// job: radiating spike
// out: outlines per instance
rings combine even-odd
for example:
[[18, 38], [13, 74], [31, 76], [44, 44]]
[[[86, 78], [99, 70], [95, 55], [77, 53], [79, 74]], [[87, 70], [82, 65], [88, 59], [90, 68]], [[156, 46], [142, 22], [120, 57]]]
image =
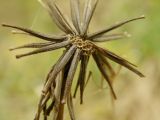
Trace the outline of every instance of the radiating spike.
[[[85, 89], [89, 81], [91, 76], [92, 76], [92, 72], [90, 70], [88, 76], [84, 85], [84, 89]], [[73, 96], [75, 99], [76, 97], [76, 96], [78, 88], [80, 85], [79, 79], [78, 79], [75, 90]], [[79, 76], [80, 78], [80, 75]], [[80, 100], [80, 102], [81, 102], [81, 101]]]
[[46, 104], [45, 107], [43, 109], [43, 116], [44, 120], [47, 120], [46, 108]]
[[[58, 84], [61, 86], [58, 87], [57, 85], [57, 90], [55, 91], [56, 97], [56, 99], [54, 107], [52, 110], [53, 110], [53, 120], [63, 120], [64, 109], [64, 105], [62, 104], [61, 103], [61, 96], [63, 95], [64, 89], [63, 91], [65, 80], [64, 76], [64, 72], [65, 66], [64, 69], [61, 70], [61, 77], [60, 75], [61, 79], [61, 83]], [[57, 83], [59, 81], [58, 79]]]
[[86, 75], [88, 62], [89, 61], [89, 57], [87, 56], [82, 56], [81, 64], [80, 73], [79, 81], [80, 85], [80, 104], [83, 104], [83, 96], [85, 84]]
[[61, 102], [64, 104], [66, 101], [67, 96], [70, 94], [71, 94], [70, 91], [72, 83], [76, 70], [80, 57], [80, 51], [81, 53], [80, 49], [77, 49], [75, 53], [70, 67], [67, 78], [65, 87], [64, 94], [62, 98], [63, 98]]
[[50, 93], [51, 95], [50, 91], [45, 97], [41, 105], [41, 108], [40, 113], [43, 108], [44, 108], [50, 97]]
[[71, 7], [71, 11], [72, 21], [74, 26], [79, 34], [81, 33], [81, 23], [80, 18], [81, 20], [80, 15], [80, 1], [78, 0], [70, 0]]
[[38, 105], [38, 109], [36, 114], [34, 120], [39, 120], [40, 118], [41, 110], [42, 108], [41, 107], [42, 103], [45, 98], [45, 96], [47, 93], [45, 95], [43, 94], [41, 95]]
[[86, 81], [85, 83], [86, 76], [87, 68], [87, 67], [89, 59], [89, 57], [87, 56], [82, 56], [81, 59], [81, 63], [79, 75], [76, 86], [75, 91], [73, 96], [75, 99], [77, 91], [79, 86], [80, 86], [80, 103], [83, 104], [83, 94]]
[[[51, 97], [52, 101], [55, 101], [55, 93], [54, 95], [55, 91], [56, 83], [53, 82], [51, 86]], [[46, 84], [46, 83], [45, 82], [45, 84]]]
[[64, 47], [70, 44], [72, 42], [68, 41], [66, 41], [59, 43], [55, 43], [55, 44], [43, 47], [38, 49], [31, 52], [26, 53], [24, 54], [16, 55], [17, 60], [19, 58], [20, 58], [31, 55], [38, 54], [43, 52], [50, 51]]
[[[46, 80], [44, 84], [44, 87], [48, 81], [52, 76], [53, 73], [54, 75], [55, 69], [56, 64], [54, 64], [51, 68], [51, 69], [48, 74], [46, 78]], [[51, 88], [51, 93], [54, 98], [54, 90], [56, 86], [55, 80], [54, 82], [53, 80]], [[62, 55], [60, 57], [56, 63], [59, 64], [57, 63], [61, 62], [62, 59], [65, 55], [67, 51], [68, 50], [64, 50]]]
[[84, 90], [85, 89], [92, 75], [92, 72], [90, 70], [85, 84]]
[[50, 95], [50, 93], [48, 93], [44, 98], [44, 99], [40, 101], [38, 107], [38, 112], [37, 110], [36, 116], [34, 120], [39, 120], [41, 111], [42, 111], [49, 99]]
[[96, 55], [100, 58], [98, 59], [101, 59], [105, 65], [106, 65], [109, 70], [109, 71], [111, 74], [111, 76], [115, 76], [116, 74], [114, 70], [108, 61], [102, 54], [101, 54]]
[[61, 30], [66, 33], [67, 33], [71, 32], [67, 30], [66, 25], [60, 16], [59, 13], [56, 12], [52, 2], [54, 1], [48, 0], [39, 0], [40, 2], [44, 7], [45, 8], [47, 9], [52, 19]]
[[71, 95], [68, 95], [67, 98], [67, 104], [70, 116], [71, 120], [76, 120], [74, 110], [73, 103]]
[[54, 108], [55, 106], [54, 115], [56, 119], [57, 120], [59, 116], [60, 112], [59, 112], [61, 109], [61, 105], [60, 100], [61, 102], [62, 87], [63, 78], [62, 77], [62, 72], [60, 72], [57, 77], [56, 82], [57, 83], [55, 91], [55, 103]]
[[120, 34], [115, 34], [107, 35], [97, 36], [97, 37], [92, 39], [93, 42], [105, 42], [110, 41], [117, 40], [129, 37], [124, 33]]
[[77, 81], [76, 86], [74, 91], [73, 98], [76, 98], [76, 96], [79, 86], [79, 81]]
[[86, 0], [84, 9], [83, 14], [82, 28], [82, 33], [80, 34], [84, 35], [86, 31], [85, 30], [87, 27], [87, 20], [86, 22], [87, 18], [87, 14], [89, 11], [90, 8], [91, 10], [91, 1], [93, 0]]
[[[42, 91], [41, 100], [40, 98], [39, 106], [40, 106], [42, 102], [43, 102], [44, 96], [44, 94], [45, 96], [51, 87], [52, 89], [52, 84], [55, 80], [57, 76], [57, 75], [67, 63], [71, 57], [74, 52], [76, 48], [77, 47], [73, 46], [66, 52], [65, 51], [63, 55], [62, 56], [64, 57], [60, 57], [60, 58], [56, 64], [55, 65], [52, 72], [51, 72], [50, 76], [45, 84], [45, 85]], [[35, 120], [39, 120], [40, 114], [40, 109], [41, 111], [40, 107], [39, 108], [38, 106], [38, 111], [36, 115]], [[58, 111], [55, 110], [54, 113], [55, 111], [55, 119], [57, 114], [58, 116]]]
[[84, 10], [83, 16], [82, 27], [82, 35], [86, 35], [87, 33], [88, 28], [91, 20], [96, 7], [98, 2], [98, 0], [94, 0], [93, 4], [92, 6], [92, 2], [93, 0], [87, 0], [86, 3]]
[[71, 22], [68, 18], [67, 20], [67, 16], [66, 18], [64, 13], [62, 13], [62, 12], [59, 8], [57, 4], [55, 4], [55, 6], [57, 10], [61, 16], [63, 20], [66, 24], [67, 25], [69, 30], [70, 30], [71, 33], [75, 34], [75, 31], [71, 24]]
[[56, 102], [60, 103], [61, 94], [62, 90], [61, 92], [62, 88], [62, 83], [63, 81], [62, 76], [62, 72], [60, 72], [57, 77], [56, 82], [57, 83], [56, 87], [55, 96]]
[[134, 64], [121, 57], [110, 51], [106, 49], [104, 49], [100, 47], [99, 47], [94, 44], [94, 45], [98, 51], [102, 53], [103, 55], [107, 54], [105, 55], [113, 56], [118, 59], [122, 61], [124, 61], [129, 64], [135, 67], [136, 67], [138, 66]]
[[91, 39], [104, 34], [111, 31], [124, 25], [131, 22], [137, 20], [146, 18], [143, 16], [142, 16], [135, 18], [131, 19], [118, 23], [103, 30], [101, 30], [99, 31], [88, 35], [88, 39]]
[[49, 89], [50, 85], [53, 81], [54, 80], [56, 75], [61, 71], [68, 62], [72, 56], [76, 49], [76, 48], [77, 47], [73, 46], [68, 50], [67, 51], [63, 57], [59, 59], [57, 63], [56, 63], [53, 71], [50, 78], [48, 80], [43, 89], [43, 93], [46, 93]]
[[108, 58], [117, 63], [127, 68], [141, 77], [145, 77], [143, 74], [136, 69], [134, 68], [135, 66], [133, 68], [133, 64], [132, 64], [126, 60], [109, 51], [101, 48], [100, 50], [100, 48], [96, 50], [100, 51], [99, 52]]
[[44, 43], [33, 43], [27, 44], [13, 48], [8, 49], [11, 51], [24, 48], [40, 48], [54, 44], [56, 43], [54, 42], [48, 42]]
[[97, 65], [97, 66], [99, 69], [101, 73], [107, 82], [109, 86], [113, 96], [115, 99], [117, 98], [113, 88], [112, 85], [112, 83], [110, 79], [105, 71], [105, 69], [103, 65], [96, 54], [94, 52], [93, 57], [94, 59]]
[[20, 30], [27, 33], [32, 36], [37, 37], [44, 40], [54, 42], [58, 42], [62, 41], [66, 39], [66, 36], [58, 36], [48, 35], [38, 32], [34, 31], [30, 29], [25, 28], [17, 26], [5, 24], [2, 24], [3, 27], [7, 27], [12, 28], [19, 30]]
[[49, 116], [51, 112], [52, 111], [55, 104], [55, 100], [54, 102], [53, 100], [46, 110], [46, 114]]
[[60, 29], [66, 33], [70, 34], [68, 33], [74, 33], [74, 32], [69, 25], [69, 24], [66, 19], [61, 12], [58, 7], [55, 3], [55, 1], [49, 0], [41, 0], [42, 4], [46, 9], [47, 7], [47, 9], [49, 12], [52, 18]]

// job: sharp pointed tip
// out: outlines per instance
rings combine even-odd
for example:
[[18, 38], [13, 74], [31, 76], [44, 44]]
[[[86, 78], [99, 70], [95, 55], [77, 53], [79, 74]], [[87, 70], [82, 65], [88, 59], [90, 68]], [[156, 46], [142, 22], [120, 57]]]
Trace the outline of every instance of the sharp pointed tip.
[[117, 100], [117, 97], [115, 93], [113, 96], [114, 100]]
[[111, 85], [111, 93], [115, 101], [116, 99], [117, 101], [117, 96], [113, 88], [112, 87]]
[[5, 27], [7, 24], [3, 23], [1, 23], [1, 26]]
[[9, 51], [13, 51], [15, 49], [11, 48], [10, 47]]
[[81, 106], [83, 103], [82, 99], [80, 102]]
[[16, 48], [9, 48], [9, 51], [13, 51], [17, 49], [18, 49], [18, 47]]
[[22, 57], [19, 55], [14, 56], [17, 58], [15, 59], [20, 59]]
[[5, 23], [1, 23], [1, 26], [4, 27], [11, 27], [11, 25]]
[[76, 97], [76, 95], [73, 95], [74, 100]]
[[140, 77], [142, 78], [147, 77], [145, 75], [141, 74]]

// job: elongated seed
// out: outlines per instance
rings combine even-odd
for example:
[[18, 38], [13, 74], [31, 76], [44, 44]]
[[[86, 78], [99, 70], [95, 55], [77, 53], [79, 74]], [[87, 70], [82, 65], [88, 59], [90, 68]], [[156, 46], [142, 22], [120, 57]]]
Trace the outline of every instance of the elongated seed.
[[112, 94], [115, 99], [117, 98], [116, 95], [112, 86], [112, 83], [110, 79], [105, 71], [105, 69], [103, 65], [100, 61], [97, 55], [94, 53], [93, 56], [94, 59], [97, 65], [97, 66], [99, 69], [101, 73], [107, 82], [111, 90]]
[[33, 43], [27, 44], [13, 48], [9, 49], [11, 51], [24, 48], [40, 48], [54, 44], [56, 42], [48, 42], [44, 43]]
[[64, 47], [70, 44], [72, 42], [70, 41], [64, 41], [64, 42], [52, 44], [53, 45], [46, 46], [33, 51], [28, 53], [17, 55], [16, 54], [16, 58], [19, 58], [31, 55], [38, 54], [44, 52], [50, 51]]
[[44, 40], [48, 41], [57, 42], [64, 41], [62, 40], [66, 39], [66, 36], [60, 36], [48, 35], [38, 32], [25, 28], [17, 26], [5, 24], [2, 24], [3, 27], [8, 27], [20, 30], [27, 33], [32, 36], [37, 37]]
[[79, 59], [80, 59], [80, 52], [81, 52], [78, 48], [75, 53], [70, 67], [67, 78], [65, 87], [64, 94], [62, 101], [62, 103], [65, 103], [66, 102], [66, 98], [70, 93], [70, 91], [73, 79], [74, 75], [75, 74]]
[[55, 77], [64, 67], [68, 62], [72, 56], [76, 49], [75, 45], [74, 47], [73, 45], [65, 54], [62, 58], [59, 58], [61, 59], [57, 61], [59, 61], [55, 66], [53, 72], [52, 71], [51, 76], [47, 82], [43, 89], [43, 93], [46, 93], [49, 89], [51, 84], [55, 78]]
[[121, 26], [136, 20], [142, 19], [146, 18], [143, 16], [139, 16], [141, 17], [138, 17], [124, 21], [116, 24], [107, 28], [94, 33], [88, 35], [88, 39], [91, 39], [100, 35], [102, 35], [115, 29], [121, 27]]

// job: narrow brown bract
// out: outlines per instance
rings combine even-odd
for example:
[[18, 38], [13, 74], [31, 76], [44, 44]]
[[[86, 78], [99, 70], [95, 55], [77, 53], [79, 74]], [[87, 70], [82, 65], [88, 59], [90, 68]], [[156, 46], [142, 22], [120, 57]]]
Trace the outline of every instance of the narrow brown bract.
[[25, 28], [6, 24], [2, 24], [2, 26], [11, 28], [22, 31], [22, 32], [27, 34], [44, 40], [44, 42], [40, 43], [32, 43], [20, 46], [10, 49], [10, 51], [25, 48], [34, 48], [35, 50], [27, 53], [21, 54], [16, 56], [16, 58], [21, 58], [27, 56], [34, 55], [40, 53], [51, 51], [62, 48], [64, 48], [63, 54], [53, 66], [47, 76], [42, 92], [38, 106], [38, 109], [34, 120], [39, 120], [42, 112], [43, 112], [44, 120], [46, 120], [52, 111], [54, 115], [53, 120], [63, 120], [64, 106], [66, 102], [67, 104], [69, 113], [72, 120], [76, 119], [74, 112], [71, 88], [74, 77], [78, 65], [80, 62], [80, 70], [75, 90], [74, 97], [76, 97], [77, 90], [80, 88], [80, 103], [83, 104], [83, 99], [84, 89], [91, 75], [91, 71], [89, 74], [88, 79], [86, 79], [87, 71], [87, 67], [89, 60], [90, 56], [92, 56], [100, 72], [108, 84], [110, 88], [112, 95], [116, 100], [116, 95], [113, 88], [112, 83], [112, 77], [116, 74], [114, 70], [108, 60], [114, 61], [120, 65], [125, 67], [141, 77], [144, 77], [144, 75], [136, 69], [136, 66], [130, 62], [110, 51], [106, 49], [100, 47], [95, 44], [98, 42], [105, 42], [109, 41], [116, 40], [127, 37], [126, 33], [121, 33], [109, 34], [107, 33], [126, 24], [133, 21], [146, 18], [143, 16], [123, 21], [107, 28], [101, 30], [97, 32], [88, 34], [89, 25], [97, 5], [98, 0], [86, 0], [85, 5], [82, 16], [80, 16], [82, 11], [80, 11], [80, 0], [70, 0], [71, 14], [71, 21], [69, 21], [54, 0], [39, 0], [42, 4], [47, 10], [53, 20], [56, 24], [65, 34], [60, 36], [54, 35], [48, 35]]

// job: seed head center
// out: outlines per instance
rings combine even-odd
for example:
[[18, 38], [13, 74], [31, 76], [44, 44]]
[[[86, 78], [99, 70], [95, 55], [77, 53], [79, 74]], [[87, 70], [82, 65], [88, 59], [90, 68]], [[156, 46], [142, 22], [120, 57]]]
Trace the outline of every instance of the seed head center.
[[80, 50], [82, 51], [84, 55], [88, 55], [92, 54], [95, 50], [92, 43], [88, 40], [83, 40], [81, 37], [77, 36], [73, 36], [75, 37], [71, 37], [72, 44], [75, 45], [78, 49], [82, 49]]

